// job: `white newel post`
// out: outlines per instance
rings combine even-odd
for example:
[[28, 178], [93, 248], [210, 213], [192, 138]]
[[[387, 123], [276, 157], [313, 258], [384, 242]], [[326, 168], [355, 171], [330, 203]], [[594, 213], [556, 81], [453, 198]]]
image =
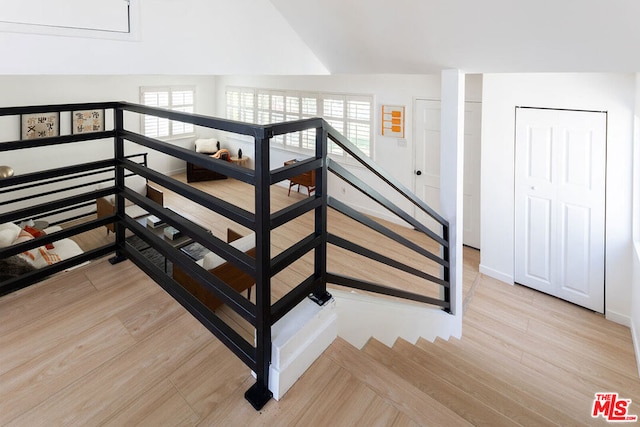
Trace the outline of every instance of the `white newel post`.
[[441, 75], [441, 147], [440, 200], [443, 217], [449, 222], [450, 248], [450, 262], [452, 267], [450, 271], [452, 313], [459, 319], [459, 331], [455, 336], [461, 336], [462, 312], [462, 249], [463, 227], [463, 188], [464, 130], [465, 74], [459, 70], [442, 70]]

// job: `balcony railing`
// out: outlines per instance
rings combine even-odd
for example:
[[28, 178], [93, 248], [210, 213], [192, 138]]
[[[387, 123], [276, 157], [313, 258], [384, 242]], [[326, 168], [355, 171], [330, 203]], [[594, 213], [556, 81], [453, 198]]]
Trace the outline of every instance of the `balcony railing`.
[[[66, 114], [80, 110], [103, 110], [114, 119], [110, 129], [94, 133], [0, 142], [0, 152], [8, 153], [54, 146], [60, 148], [69, 144], [87, 148], [84, 162], [47, 169], [45, 160], [39, 170], [0, 180], [0, 195], [16, 195], [0, 202], [0, 224], [40, 218], [59, 218], [54, 222], [66, 224], [71, 220], [84, 220], [55, 233], [0, 249], [0, 259], [111, 224], [115, 227], [115, 242], [16, 278], [0, 282], [0, 295], [28, 286], [48, 276], [114, 252], [113, 263], [129, 259], [147, 274], [227, 346], [256, 374], [256, 382], [244, 396], [258, 410], [273, 396], [268, 389], [271, 354], [271, 326], [308, 296], [321, 305], [331, 298], [326, 286], [330, 283], [434, 305], [450, 312], [448, 223], [397, 180], [383, 171], [354, 145], [320, 118], [267, 125], [256, 125], [120, 102], [0, 108], [0, 116], [55, 112]], [[254, 170], [201, 155], [192, 150], [140, 134], [135, 125], [143, 114], [254, 138]], [[188, 256], [126, 214], [125, 201], [132, 202], [180, 231], [255, 279], [255, 304], [235, 290], [230, 285], [198, 265]], [[235, 248], [175, 211], [142, 196], [128, 186], [126, 177], [140, 176], [250, 230], [255, 233], [255, 258]], [[237, 206], [153, 169], [147, 160], [125, 155], [130, 145], [137, 151], [150, 150], [218, 172], [252, 186], [254, 199], [253, 211]], [[441, 287], [440, 296], [426, 295], [327, 270], [327, 254], [330, 246], [342, 248]], [[438, 265], [438, 272], [430, 273], [328, 232], [328, 207]], [[253, 326], [255, 330], [255, 343], [249, 343], [216, 313], [128, 242], [128, 234], [136, 235]], [[440, 247], [437, 254], [328, 194], [328, 173], [333, 173], [353, 186]], [[329, 158], [326, 147], [330, 139], [380, 180], [385, 189], [401, 196], [441, 225], [440, 233], [432, 231], [369, 183], [357, 178], [345, 167]], [[315, 153], [308, 159], [274, 169], [270, 168], [271, 142], [276, 135], [315, 129]], [[316, 190], [313, 196], [272, 213], [271, 198], [272, 185], [312, 171], [316, 174]], [[272, 304], [272, 278], [308, 253], [313, 253], [313, 271]], [[276, 255], [272, 255], [272, 231], [309, 212], [313, 212], [313, 228], [302, 238]], [[115, 196], [115, 214], [95, 220], [95, 200], [106, 196]], [[104, 158], [91, 158], [96, 146], [109, 148]]]

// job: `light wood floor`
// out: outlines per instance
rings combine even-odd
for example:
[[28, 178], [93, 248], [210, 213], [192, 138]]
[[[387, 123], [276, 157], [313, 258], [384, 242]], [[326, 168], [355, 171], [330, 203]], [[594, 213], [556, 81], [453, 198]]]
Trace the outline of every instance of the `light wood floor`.
[[[478, 252], [465, 247], [465, 313], [462, 340], [419, 342], [415, 346], [399, 340], [391, 350], [372, 339], [361, 352], [338, 339], [279, 402], [271, 401], [258, 413], [242, 397], [254, 381], [246, 367], [182, 308], [129, 261], [113, 266], [104, 260], [55, 277], [37, 285], [0, 298], [0, 425], [25, 426], [84, 425], [368, 425], [605, 425], [603, 420], [592, 420], [590, 412], [595, 392], [610, 391], [633, 400], [631, 414], [640, 414], [640, 384], [629, 330], [589, 311], [529, 289], [501, 283], [478, 273]], [[228, 225], [214, 216], [200, 217], [195, 214], [192, 219], [222, 234]], [[107, 238], [100, 230], [99, 235], [87, 236], [82, 245], [90, 245]], [[284, 286], [302, 274], [294, 269], [281, 279]], [[276, 248], [288, 240], [284, 233], [273, 240]], [[292, 226], [293, 233], [303, 234], [304, 224]], [[342, 264], [348, 266], [361, 262], [343, 258]], [[236, 189], [228, 182], [231, 195]]]

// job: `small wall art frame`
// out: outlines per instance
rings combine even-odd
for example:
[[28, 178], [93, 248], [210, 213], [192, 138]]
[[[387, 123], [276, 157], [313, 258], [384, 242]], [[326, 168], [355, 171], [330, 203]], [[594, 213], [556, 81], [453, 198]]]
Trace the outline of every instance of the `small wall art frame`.
[[49, 112], [47, 113], [41, 113], [21, 114], [21, 139], [24, 140], [53, 137], [59, 136], [60, 128], [60, 112]]
[[97, 109], [93, 110], [87, 110], [73, 111], [71, 115], [72, 124], [72, 134], [78, 134], [98, 132], [104, 131], [105, 117], [105, 113], [103, 109]]
[[404, 138], [405, 124], [405, 106], [386, 105], [382, 105], [381, 133], [383, 136], [387, 136], [399, 138]]

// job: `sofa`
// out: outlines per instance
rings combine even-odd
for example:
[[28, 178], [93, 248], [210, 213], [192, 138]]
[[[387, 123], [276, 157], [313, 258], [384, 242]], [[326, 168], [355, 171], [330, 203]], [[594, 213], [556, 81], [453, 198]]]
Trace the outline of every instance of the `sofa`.
[[[209, 139], [197, 139], [195, 142], [195, 150], [197, 153], [217, 159], [221, 161], [230, 161], [230, 153], [225, 149], [220, 149], [220, 144], [214, 137]], [[203, 181], [227, 179], [227, 176], [206, 168], [187, 162], [187, 182], [198, 182]]]
[[[255, 279], [250, 275], [246, 273], [213, 252], [208, 252], [202, 259], [197, 261], [196, 263], [226, 283], [238, 292], [248, 291], [247, 298], [250, 298], [251, 287], [255, 284]], [[212, 294], [203, 286], [176, 265], [173, 266], [173, 278], [177, 282], [204, 304], [211, 310], [215, 311], [223, 302]], [[232, 246], [250, 256], [255, 258], [255, 233], [251, 233], [243, 237], [239, 234], [228, 228], [227, 233], [227, 241]]]
[[[65, 238], [46, 245], [35, 248], [15, 256], [22, 260], [19, 264], [23, 266], [25, 261], [32, 269], [37, 269], [42, 268], [83, 253], [83, 251], [76, 242], [69, 238]], [[39, 230], [26, 226], [23, 228], [13, 223], [0, 224], [0, 248], [4, 248], [12, 246], [16, 244], [26, 242], [44, 234], [51, 234], [63, 229], [59, 226], [51, 226], [43, 230]], [[15, 260], [4, 259], [11, 264], [16, 264]], [[5, 260], [0, 260], [1, 264]]]

